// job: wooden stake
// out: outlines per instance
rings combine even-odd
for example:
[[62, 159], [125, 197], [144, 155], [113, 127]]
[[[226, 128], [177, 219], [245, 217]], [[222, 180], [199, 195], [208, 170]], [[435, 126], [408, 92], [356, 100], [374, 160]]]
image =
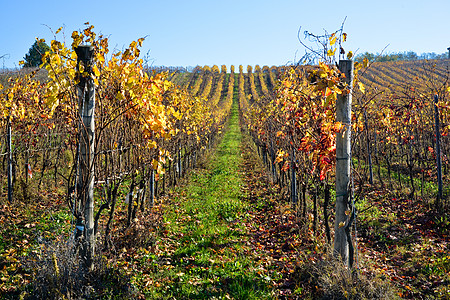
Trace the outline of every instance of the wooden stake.
[[440, 120], [438, 104], [439, 99], [437, 94], [434, 97], [434, 102], [435, 124], [436, 146], [435, 152], [436, 150], [437, 169], [438, 191], [438, 193], [436, 201], [436, 207], [439, 208], [440, 204], [440, 200], [442, 199], [443, 195], [442, 171], [441, 155], [440, 144]]
[[[83, 211], [84, 224], [83, 233], [84, 240], [83, 251], [83, 258], [86, 266], [89, 270], [93, 270], [93, 259], [95, 251], [94, 220], [94, 159], [95, 121], [94, 117], [95, 107], [95, 91], [93, 79], [89, 77], [85, 77], [80, 74], [80, 81], [78, 85], [79, 103], [79, 114], [81, 119], [79, 147], [80, 151], [79, 170], [79, 180], [78, 184], [79, 190], [79, 194], [78, 199], [80, 200]], [[78, 57], [78, 66], [83, 63], [85, 72], [90, 73], [94, 48], [93, 46], [78, 46], [75, 50]], [[80, 210], [78, 218], [80, 218], [82, 213]]]
[[345, 82], [349, 85], [350, 92], [345, 95], [343, 94], [339, 95], [336, 104], [336, 121], [343, 124], [342, 130], [336, 136], [336, 206], [335, 231], [334, 250], [336, 254], [340, 256], [343, 261], [351, 265], [348, 261], [349, 255], [349, 241], [345, 231], [348, 220], [348, 213], [350, 209], [349, 201], [350, 197], [350, 179], [351, 171], [350, 167], [351, 161], [351, 113], [353, 70], [353, 62], [350, 60], [341, 60], [339, 63], [339, 69], [345, 76]]

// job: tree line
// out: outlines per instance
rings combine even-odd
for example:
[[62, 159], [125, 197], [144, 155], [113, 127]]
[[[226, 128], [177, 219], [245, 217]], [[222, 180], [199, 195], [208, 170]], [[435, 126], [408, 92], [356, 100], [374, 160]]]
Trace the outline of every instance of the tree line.
[[377, 62], [398, 61], [409, 61], [429, 59], [448, 59], [448, 53], [442, 53], [438, 54], [434, 52], [428, 53], [424, 53], [420, 54], [420, 55], [413, 51], [405, 51], [403, 52], [395, 52], [383, 54], [384, 53], [373, 53], [367, 52], [356, 55], [355, 60], [359, 62], [363, 62], [365, 58], [366, 59], [371, 62]]

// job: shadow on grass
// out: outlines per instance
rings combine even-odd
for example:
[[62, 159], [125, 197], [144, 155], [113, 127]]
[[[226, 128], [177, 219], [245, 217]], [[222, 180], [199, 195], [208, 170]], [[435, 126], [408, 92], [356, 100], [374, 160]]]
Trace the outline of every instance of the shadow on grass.
[[[268, 297], [269, 290], [266, 283], [260, 278], [256, 278], [250, 274], [232, 274], [232, 275], [220, 278], [215, 280], [211, 278], [210, 280], [201, 283], [193, 281], [189, 282], [185, 282], [181, 277], [177, 282], [173, 283], [165, 293], [167, 295], [167, 299], [211, 299], [224, 297], [230, 299], [269, 299], [273, 297]], [[195, 289], [192, 288], [194, 285]]]

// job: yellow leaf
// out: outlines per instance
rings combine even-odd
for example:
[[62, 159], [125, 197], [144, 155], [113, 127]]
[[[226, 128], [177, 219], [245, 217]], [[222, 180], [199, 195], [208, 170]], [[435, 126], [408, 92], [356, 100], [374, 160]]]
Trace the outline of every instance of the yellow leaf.
[[55, 33], [55, 35], [59, 33], [62, 29], [64, 27], [62, 27], [58, 28], [58, 29]]
[[330, 38], [330, 44], [332, 47], [335, 43], [337, 38], [334, 32], [330, 37], [329, 40]]
[[77, 56], [75, 51], [71, 51], [70, 54], [70, 58], [75, 61], [77, 60]]
[[343, 42], [345, 42], [347, 38], [347, 33], [343, 33], [342, 37], [343, 35]]
[[[329, 92], [331, 93], [327, 96], [326, 97], [324, 105], [324, 107], [328, 107], [331, 101], [332, 104], [334, 100], [335, 102], [337, 98], [337, 93], [335, 93]], [[327, 90], [329, 90], [328, 87]]]
[[327, 52], [327, 55], [330, 56], [334, 56], [336, 51], [336, 49], [332, 50], [330, 48]]
[[148, 145], [149, 149], [157, 148], [157, 144], [156, 141], [150, 141], [152, 142], [148, 142]]
[[70, 78], [73, 79], [75, 79], [76, 75], [76, 71], [75, 70], [71, 68], [72, 69], [68, 69], [68, 73]]
[[157, 173], [163, 175], [165, 174], [165, 171], [162, 165], [160, 164], [158, 164]]
[[157, 170], [158, 168], [158, 161], [154, 159], [152, 161], [152, 165], [153, 169]]
[[369, 63], [368, 59], [366, 58], [364, 58], [363, 61], [363, 66], [364, 68], [368, 67]]
[[358, 85], [360, 90], [364, 95], [365, 91], [365, 88], [362, 82], [358, 82]]
[[349, 51], [347, 55], [347, 59], [351, 60], [350, 59], [354, 56], [353, 55], [352, 51]]
[[341, 228], [345, 226], [345, 223], [344, 222], [340, 222], [339, 224], [339, 228]]
[[103, 54], [99, 53], [97, 53], [96, 56], [97, 60], [103, 63], [104, 61], [105, 63], [105, 60]]
[[174, 110], [173, 115], [176, 119], [181, 120], [182, 116], [182, 115], [179, 111], [175, 111]]
[[97, 65], [94, 65], [92, 68], [93, 71], [95, 76], [97, 77], [100, 76], [100, 71], [98, 69]]
[[124, 98], [124, 97], [121, 91], [118, 91], [116, 95], [116, 99], [119, 101], [123, 100]]

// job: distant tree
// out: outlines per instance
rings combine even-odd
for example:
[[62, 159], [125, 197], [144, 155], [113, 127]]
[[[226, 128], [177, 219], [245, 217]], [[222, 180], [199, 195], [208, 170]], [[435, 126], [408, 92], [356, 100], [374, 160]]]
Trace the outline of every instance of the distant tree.
[[359, 54], [355, 57], [355, 59], [356, 61], [361, 62], [365, 59], [366, 59], [370, 62], [375, 61], [376, 55], [372, 53], [366, 52], [365, 53]]
[[357, 55], [355, 59], [356, 61], [361, 62], [366, 58], [370, 61], [373, 62], [400, 61], [411, 61], [421, 59], [445, 59], [448, 57], [448, 53], [437, 54], [433, 52], [431, 53], [422, 53], [420, 56], [416, 53], [412, 51], [406, 52], [396, 52], [387, 54], [383, 54], [377, 53], [375, 54], [367, 52]]
[[447, 59], [448, 57], [448, 53], [435, 54], [437, 53], [434, 52], [430, 52], [432, 53], [423, 53], [418, 57], [421, 59]]
[[406, 59], [409, 60], [416, 60], [418, 59], [418, 55], [414, 52], [412, 51], [410, 51], [406, 53]]
[[42, 63], [42, 56], [45, 52], [50, 50], [50, 48], [45, 42], [39, 41], [35, 41], [24, 58], [25, 62], [23, 67], [37, 67], [41, 65]]

